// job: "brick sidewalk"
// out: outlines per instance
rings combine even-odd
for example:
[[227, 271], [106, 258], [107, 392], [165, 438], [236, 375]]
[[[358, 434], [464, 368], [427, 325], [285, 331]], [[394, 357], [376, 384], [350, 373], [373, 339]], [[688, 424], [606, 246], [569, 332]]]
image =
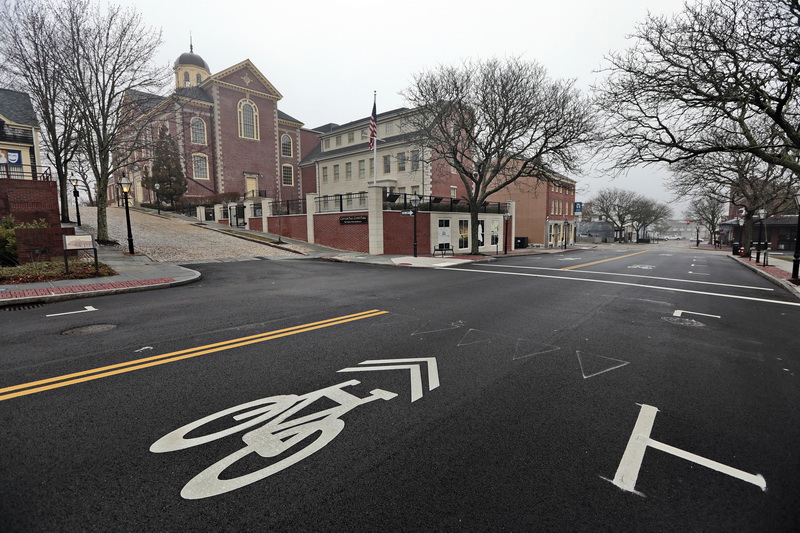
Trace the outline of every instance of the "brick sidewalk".
[[176, 280], [173, 278], [159, 278], [153, 279], [123, 281], [78, 285], [19, 290], [0, 292], [0, 300], [4, 300], [20, 298], [26, 298], [40, 296], [47, 296], [88, 292], [107, 291], [113, 291], [119, 289], [125, 289], [158, 285], [171, 283]]

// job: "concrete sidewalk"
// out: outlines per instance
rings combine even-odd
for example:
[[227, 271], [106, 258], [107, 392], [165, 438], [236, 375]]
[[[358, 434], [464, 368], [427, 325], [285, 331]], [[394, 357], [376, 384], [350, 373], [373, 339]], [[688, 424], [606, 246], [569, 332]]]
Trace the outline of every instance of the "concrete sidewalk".
[[127, 292], [164, 288], [186, 284], [200, 279], [200, 272], [174, 264], [153, 262], [145, 256], [139, 255], [130, 256], [124, 253], [120, 246], [98, 246], [98, 261], [106, 264], [118, 273], [118, 275], [95, 278], [19, 284], [0, 285], [0, 306], [18, 305], [34, 303], [49, 302]]

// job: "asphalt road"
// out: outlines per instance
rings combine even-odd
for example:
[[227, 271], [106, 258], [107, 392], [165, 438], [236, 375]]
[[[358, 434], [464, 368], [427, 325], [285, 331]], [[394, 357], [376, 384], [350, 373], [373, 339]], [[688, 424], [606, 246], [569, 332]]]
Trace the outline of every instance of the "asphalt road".
[[306, 260], [260, 261], [198, 265], [204, 280], [184, 287], [66, 302], [1, 314], [3, 342], [0, 357], [0, 518], [4, 531], [687, 531], [797, 531], [800, 527], [800, 398], [799, 301], [721, 254], [610, 247], [440, 269], [402, 269]]

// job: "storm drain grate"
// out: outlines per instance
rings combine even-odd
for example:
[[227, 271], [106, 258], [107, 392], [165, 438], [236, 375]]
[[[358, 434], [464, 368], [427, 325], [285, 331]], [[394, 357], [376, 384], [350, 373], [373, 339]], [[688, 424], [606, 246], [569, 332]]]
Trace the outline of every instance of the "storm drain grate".
[[29, 304], [20, 304], [4, 306], [0, 307], [0, 311], [13, 311], [26, 310], [38, 308], [42, 307], [46, 304], [42, 303], [31, 303]]

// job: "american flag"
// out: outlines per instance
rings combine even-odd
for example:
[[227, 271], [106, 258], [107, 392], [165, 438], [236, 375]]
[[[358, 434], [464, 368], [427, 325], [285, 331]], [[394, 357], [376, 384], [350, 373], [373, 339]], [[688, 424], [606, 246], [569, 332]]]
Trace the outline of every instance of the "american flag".
[[370, 119], [369, 130], [369, 149], [372, 150], [374, 149], [377, 136], [376, 111], [376, 103], [374, 100], [372, 112]]

